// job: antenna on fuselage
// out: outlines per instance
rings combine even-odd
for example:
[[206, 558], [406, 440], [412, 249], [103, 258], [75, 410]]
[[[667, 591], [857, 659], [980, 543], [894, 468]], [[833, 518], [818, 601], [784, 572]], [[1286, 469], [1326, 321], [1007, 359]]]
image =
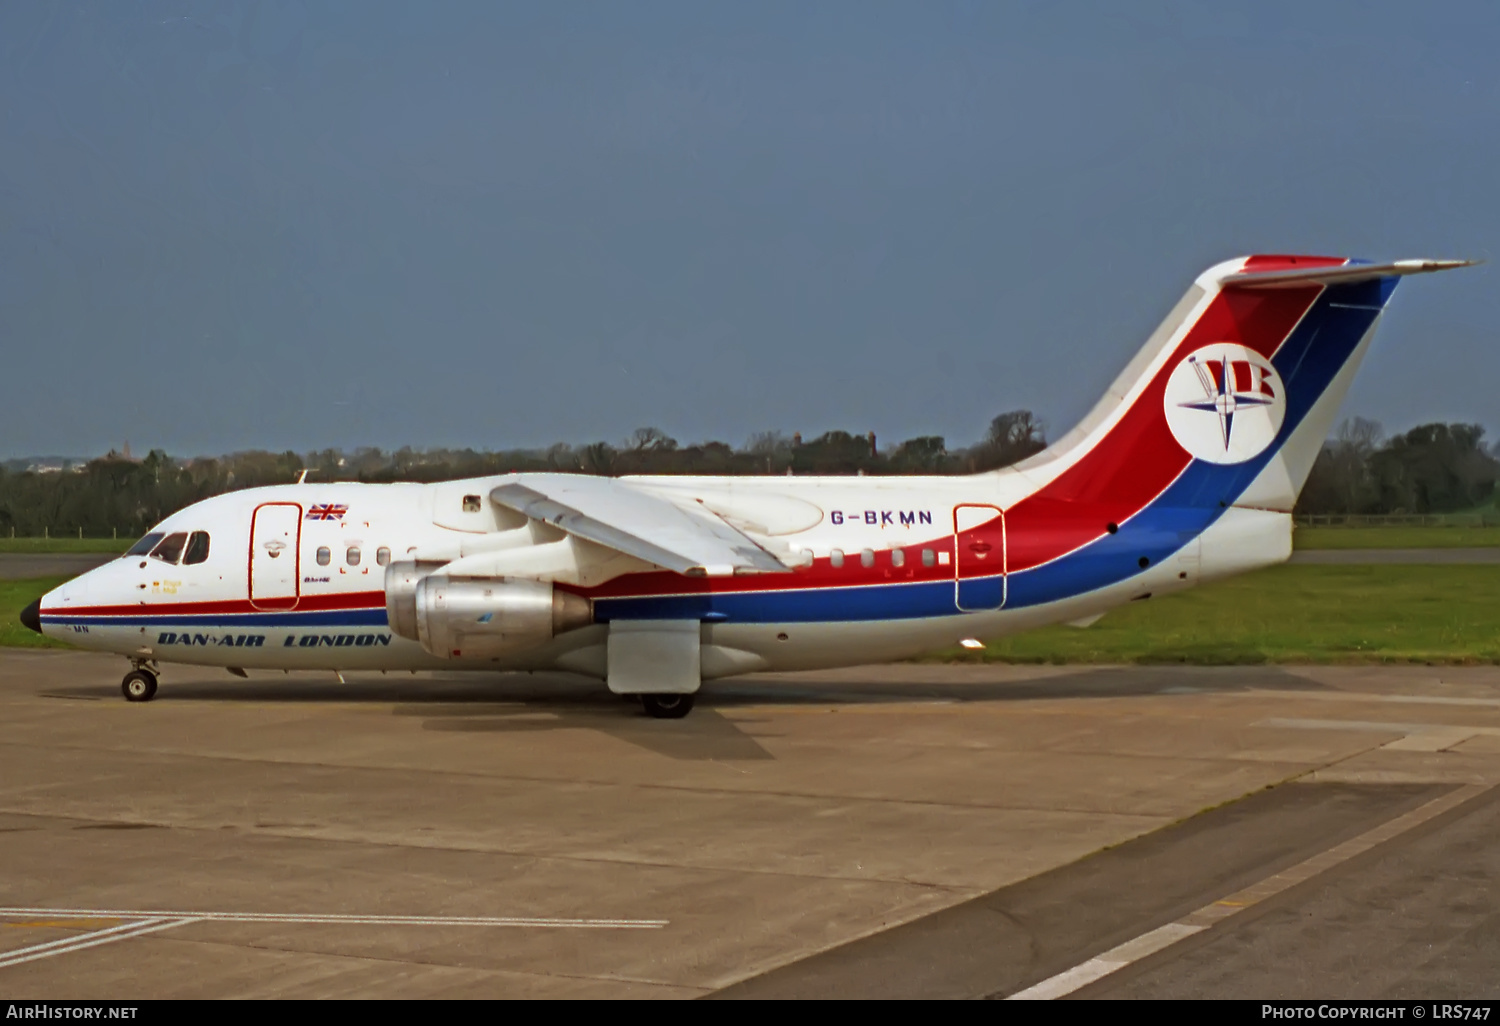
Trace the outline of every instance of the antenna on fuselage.
[[303, 468], [300, 473], [296, 483], [300, 485], [305, 483], [305, 480], [309, 472], [309, 468]]

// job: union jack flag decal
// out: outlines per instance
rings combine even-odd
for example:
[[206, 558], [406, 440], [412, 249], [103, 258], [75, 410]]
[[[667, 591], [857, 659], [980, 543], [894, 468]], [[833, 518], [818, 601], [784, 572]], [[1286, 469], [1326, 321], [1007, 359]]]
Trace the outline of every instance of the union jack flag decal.
[[304, 520], [342, 520], [348, 509], [347, 504], [316, 504], [310, 507]]

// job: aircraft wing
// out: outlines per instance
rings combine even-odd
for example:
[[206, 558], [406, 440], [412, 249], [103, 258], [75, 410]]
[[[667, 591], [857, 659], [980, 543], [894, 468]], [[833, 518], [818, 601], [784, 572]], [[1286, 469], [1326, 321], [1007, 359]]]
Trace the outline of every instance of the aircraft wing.
[[492, 502], [555, 526], [571, 534], [681, 574], [696, 576], [728, 576], [738, 572], [790, 572], [790, 568], [739, 530], [696, 502], [686, 499], [675, 501], [639, 491], [616, 479], [585, 476], [540, 474], [524, 476], [494, 488], [490, 494]]

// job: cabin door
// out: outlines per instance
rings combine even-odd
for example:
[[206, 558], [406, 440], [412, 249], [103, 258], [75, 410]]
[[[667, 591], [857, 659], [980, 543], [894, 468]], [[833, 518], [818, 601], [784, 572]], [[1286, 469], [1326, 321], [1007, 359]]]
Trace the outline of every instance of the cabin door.
[[299, 549], [302, 506], [291, 503], [267, 503], [256, 508], [252, 520], [249, 565], [249, 596], [252, 606], [258, 609], [292, 609], [297, 605], [299, 596]]
[[1004, 512], [997, 507], [989, 505], [965, 504], [954, 508], [954, 539], [955, 597], [957, 609], [966, 611], [993, 610], [1003, 606], [1006, 598], [1006, 545]]

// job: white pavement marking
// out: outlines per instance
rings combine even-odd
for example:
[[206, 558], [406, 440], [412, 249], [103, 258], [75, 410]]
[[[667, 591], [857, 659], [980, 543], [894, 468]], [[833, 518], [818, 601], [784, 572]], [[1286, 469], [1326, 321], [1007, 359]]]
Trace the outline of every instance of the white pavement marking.
[[0, 968], [77, 951], [179, 926], [194, 921], [189, 918], [149, 919], [142, 922], [134, 922], [7, 952], [0, 956]]
[[1171, 946], [1178, 941], [1201, 932], [1233, 914], [1283, 892], [1373, 848], [1489, 790], [1494, 784], [1469, 784], [1457, 788], [1406, 813], [1233, 894], [1202, 907], [1175, 922], [1154, 929], [1067, 970], [1009, 996], [1008, 1000], [1049, 1000], [1069, 994], [1132, 963]]
[[1301, 729], [1358, 731], [1402, 734], [1402, 738], [1382, 745], [1383, 749], [1429, 752], [1442, 751], [1476, 736], [1500, 736], [1500, 727], [1480, 726], [1462, 726], [1450, 724], [1290, 718], [1271, 718], [1251, 725], [1260, 726]]
[[1110, 974], [1122, 967], [1165, 948], [1188, 936], [1200, 932], [1207, 927], [1176, 923], [1169, 923], [1129, 941], [1066, 971], [1010, 996], [1014, 1000], [1049, 1000], [1068, 994]]
[[261, 922], [309, 924], [456, 926], [610, 929], [659, 929], [669, 925], [669, 920], [520, 917], [399, 916], [308, 913], [304, 914], [278, 913], [83, 909], [0, 907], [0, 918], [54, 916], [78, 919], [163, 919], [230, 922]]
[[346, 925], [561, 928], [578, 929], [661, 929], [669, 924], [668, 920], [602, 919], [521, 917], [391, 916], [307, 913], [303, 914], [237, 912], [210, 912], [0, 907], [0, 918], [49, 916], [72, 919], [133, 920], [113, 927], [0, 953], [0, 969], [40, 959], [78, 951], [196, 922], [210, 921], [219, 922]]
[[1251, 697], [1273, 697], [1300, 700], [1314, 700], [1348, 702], [1371, 702], [1401, 704], [1441, 705], [1463, 707], [1500, 708], [1500, 698], [1485, 698], [1373, 693], [1335, 690], [1319, 691], [1274, 689], [1251, 689], [1245, 692], [1233, 693]]

